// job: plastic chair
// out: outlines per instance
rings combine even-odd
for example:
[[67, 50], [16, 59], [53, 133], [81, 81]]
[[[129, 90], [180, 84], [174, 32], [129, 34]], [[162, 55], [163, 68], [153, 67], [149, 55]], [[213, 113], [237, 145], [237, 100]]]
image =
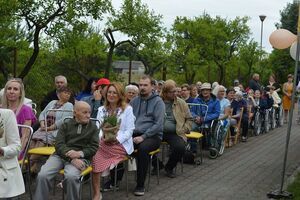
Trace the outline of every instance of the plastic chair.
[[237, 125], [232, 126], [235, 128], [236, 132], [234, 140], [234, 144], [238, 144], [236, 143], [240, 140], [241, 124], [243, 114], [244, 108], [241, 108], [240, 113], [240, 117], [238, 121]]
[[[203, 123], [199, 128], [200, 131], [192, 131], [188, 134], [186, 134], [187, 139], [192, 139], [196, 140], [199, 145], [200, 155], [200, 164], [202, 164], [203, 160], [202, 144], [202, 140], [204, 136], [203, 130], [205, 129], [205, 125], [207, 125]], [[200, 114], [204, 121], [206, 119], [208, 111], [208, 105], [204, 104], [188, 103], [189, 109], [190, 107], [191, 112], [193, 112], [196, 114]]]
[[[161, 142], [162, 150], [161, 152], [162, 156], [162, 162], [165, 163], [165, 156], [166, 158], [165, 153], [165, 146], [167, 146], [167, 150], [169, 150], [169, 145], [168, 147], [169, 144], [167, 142], [163, 141]], [[181, 160], [181, 173], [183, 173], [183, 157]], [[175, 168], [175, 172], [177, 167], [177, 165]]]
[[[150, 159], [149, 160], [148, 174], [148, 178], [147, 191], [149, 191], [150, 186], [151, 170], [151, 166], [153, 158], [153, 156], [157, 155], [160, 151], [160, 149], [156, 149], [156, 150], [149, 152]], [[156, 159], [156, 163], [157, 175], [157, 183], [159, 186], [159, 159]]]
[[[28, 153], [28, 149], [29, 149], [33, 134], [33, 130], [32, 127], [28, 126], [29, 125], [25, 125], [17, 124], [18, 128], [20, 129], [24, 128], [29, 129], [29, 135], [27, 143], [25, 147], [24, 154], [22, 159], [18, 161], [20, 166], [21, 172], [22, 170], [23, 176], [25, 173], [25, 179], [29, 180], [28, 179], [29, 176], [30, 178], [30, 171], [27, 171], [26, 169], [26, 165], [28, 168], [28, 162], [29, 164], [27, 157]], [[30, 197], [31, 199], [32, 197], [32, 196], [30, 188], [30, 182], [29, 182], [25, 185], [27, 185], [27, 190], [29, 191]]]
[[[90, 200], [92, 197], [92, 187], [91, 176], [86, 180], [85, 181], [85, 177], [88, 175], [91, 175], [92, 170], [92, 168], [93, 167], [89, 166], [84, 170], [82, 171], [79, 178], [80, 188], [79, 193], [80, 199], [84, 199], [82, 197], [82, 185], [87, 182], [91, 183], [89, 185], [89, 190]], [[61, 169], [59, 172], [59, 174], [64, 175], [64, 169]], [[63, 192], [62, 200], [63, 198], [64, 200], [64, 194], [65, 192], [63, 187], [62, 186]]]

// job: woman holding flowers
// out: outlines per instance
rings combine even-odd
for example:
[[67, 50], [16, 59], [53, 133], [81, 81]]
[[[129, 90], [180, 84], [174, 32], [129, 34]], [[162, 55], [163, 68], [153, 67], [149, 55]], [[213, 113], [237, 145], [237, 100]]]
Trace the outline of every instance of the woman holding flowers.
[[[101, 199], [101, 195], [99, 190], [100, 186], [100, 181], [101, 173], [104, 177], [104, 175], [108, 174], [110, 170], [113, 171], [112, 169], [129, 154], [133, 153], [133, 147], [132, 134], [135, 127], [134, 125], [135, 119], [133, 114], [132, 107], [126, 103], [124, 90], [122, 85], [118, 83], [112, 83], [108, 85], [104, 106], [101, 106], [98, 110], [97, 118], [100, 122], [99, 126], [100, 130], [100, 137], [99, 147], [97, 152], [93, 159], [93, 173], [92, 177], [93, 185], [93, 200], [97, 200]], [[113, 182], [109, 182], [109, 184], [104, 184], [111, 187], [112, 183]], [[118, 177], [119, 181], [122, 177]]]

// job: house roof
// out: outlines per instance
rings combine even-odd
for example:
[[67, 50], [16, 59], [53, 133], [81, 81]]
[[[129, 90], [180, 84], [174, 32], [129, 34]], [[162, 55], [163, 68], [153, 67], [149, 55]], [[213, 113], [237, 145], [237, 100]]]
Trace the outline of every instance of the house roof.
[[[129, 69], [129, 61], [115, 61], [112, 63], [113, 69]], [[144, 66], [142, 62], [140, 61], [132, 61], [132, 70], [137, 70], [141, 68], [145, 69], [144, 68]]]

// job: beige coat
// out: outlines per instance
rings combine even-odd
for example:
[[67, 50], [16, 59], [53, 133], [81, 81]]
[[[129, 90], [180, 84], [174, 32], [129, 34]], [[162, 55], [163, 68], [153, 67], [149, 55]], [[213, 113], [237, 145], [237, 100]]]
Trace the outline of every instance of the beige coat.
[[21, 144], [15, 115], [14, 115], [13, 111], [6, 109], [0, 109], [0, 146], [4, 151], [4, 155], [0, 155], [0, 198], [8, 198], [16, 196], [21, 194], [25, 192], [24, 181], [23, 183], [23, 178], [17, 158], [21, 148]]
[[189, 133], [191, 131], [192, 125], [192, 117], [188, 106], [186, 102], [183, 100], [177, 97], [175, 98], [173, 105], [173, 112], [176, 122], [176, 130], [177, 134], [183, 138], [185, 141], [186, 139], [186, 138], [185, 134]]

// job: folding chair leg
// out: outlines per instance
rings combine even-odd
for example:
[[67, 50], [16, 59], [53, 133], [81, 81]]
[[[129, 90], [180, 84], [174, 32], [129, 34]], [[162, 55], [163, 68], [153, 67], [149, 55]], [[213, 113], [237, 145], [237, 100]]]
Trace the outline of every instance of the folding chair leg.
[[117, 177], [118, 167], [118, 163], [115, 167], [115, 171], [114, 180], [114, 192], [116, 192], [117, 182]]
[[151, 155], [150, 157], [148, 167], [148, 178], [147, 191], [149, 191], [150, 184], [151, 172], [152, 157]]
[[159, 168], [159, 160], [157, 155], [156, 163], [157, 175], [157, 183], [159, 186], [159, 175], [160, 171]]
[[200, 151], [200, 162], [202, 165], [203, 160], [203, 156], [202, 147], [202, 139], [200, 139], [199, 141], [198, 139]]
[[126, 186], [126, 197], [128, 197], [128, 164], [129, 160], [127, 160], [127, 162], [125, 164], [125, 172]]

